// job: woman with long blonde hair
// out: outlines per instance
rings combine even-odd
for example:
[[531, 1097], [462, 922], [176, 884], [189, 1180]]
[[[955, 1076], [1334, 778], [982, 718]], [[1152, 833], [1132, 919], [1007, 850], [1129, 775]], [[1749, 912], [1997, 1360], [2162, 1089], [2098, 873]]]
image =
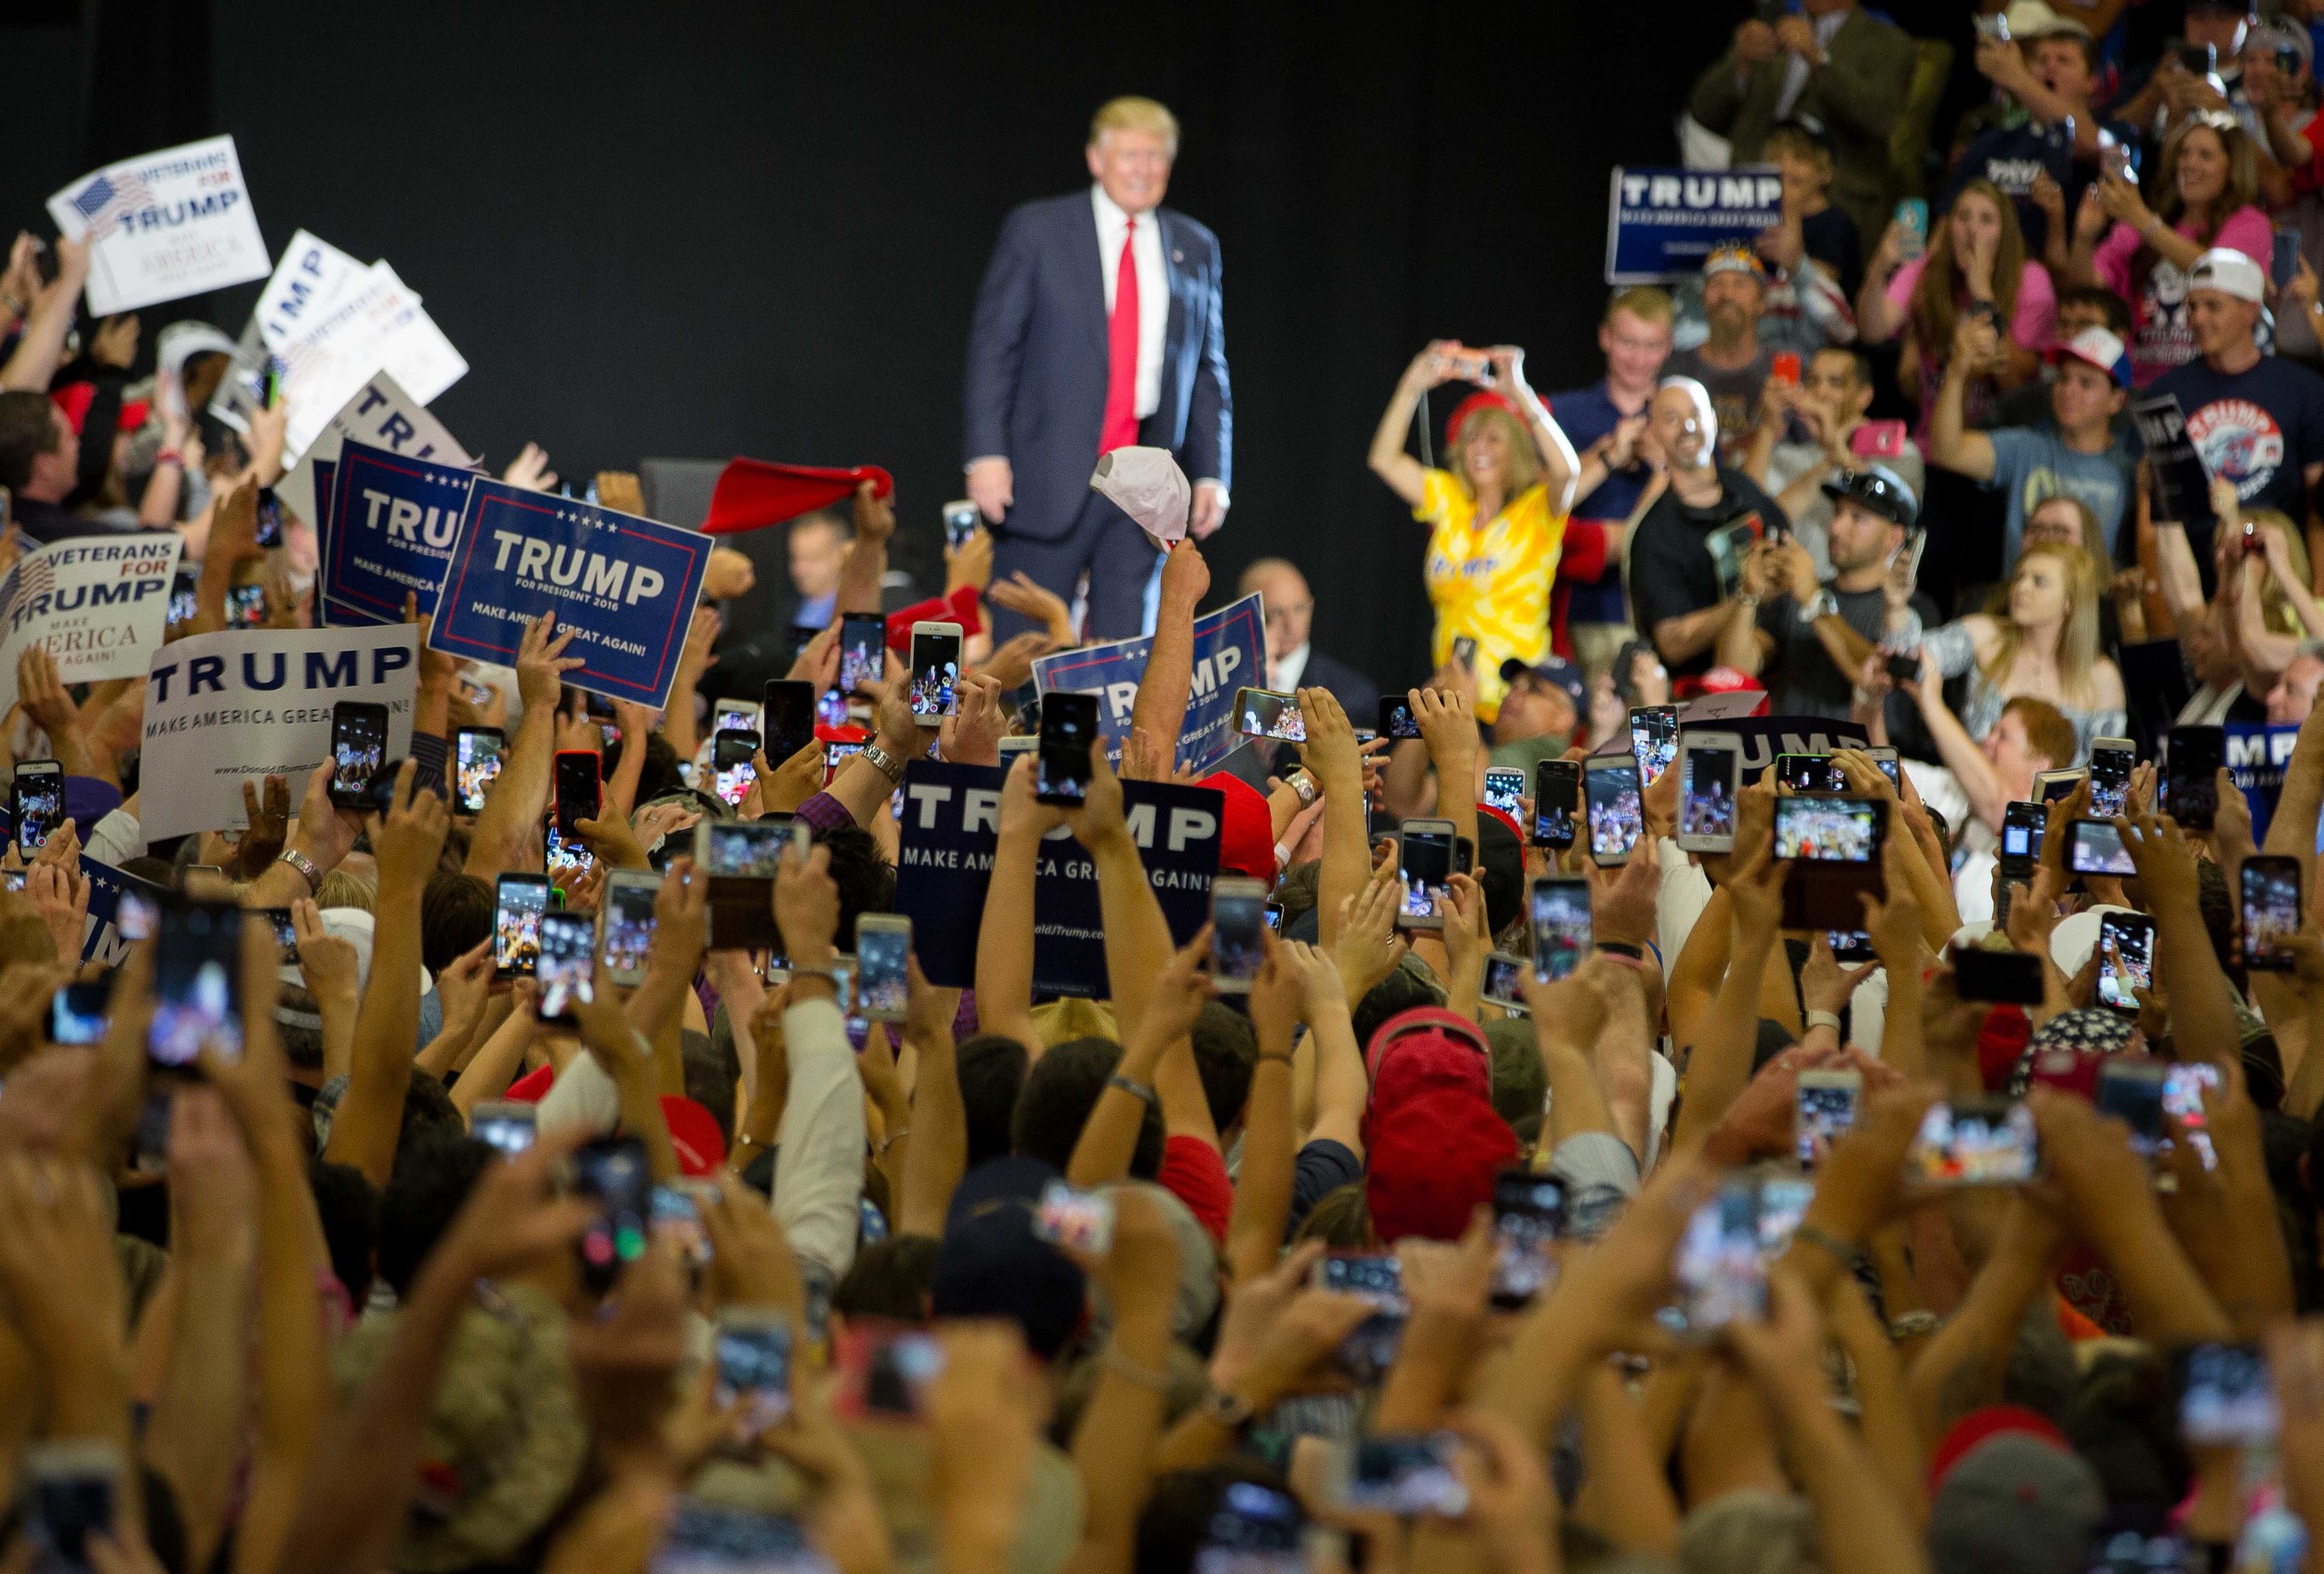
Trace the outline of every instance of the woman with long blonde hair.
[[[2012, 698], [2035, 696], [2054, 705], [2074, 728], [2077, 761], [2086, 759], [2093, 736], [2119, 735], [2126, 723], [2126, 696], [2120, 671], [2100, 650], [2100, 606], [2105, 582], [2099, 563], [2082, 547], [2031, 540], [2020, 556], [2008, 589], [2007, 603], [1999, 615], [1972, 614], [1928, 633], [1922, 644], [1923, 676], [1918, 695], [1925, 719], [1933, 708], [1948, 712], [1937, 678], [1969, 677], [1968, 694], [1956, 722], [1973, 742], [1982, 744]], [[1931, 718], [1932, 732], [1943, 734]]]

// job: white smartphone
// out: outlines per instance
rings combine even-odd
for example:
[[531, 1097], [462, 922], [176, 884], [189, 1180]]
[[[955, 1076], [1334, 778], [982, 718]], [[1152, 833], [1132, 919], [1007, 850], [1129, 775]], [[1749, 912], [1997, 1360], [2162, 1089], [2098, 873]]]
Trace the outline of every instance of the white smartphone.
[[911, 708], [918, 726], [939, 727], [943, 719], [957, 709], [957, 684], [961, 674], [962, 629], [958, 623], [923, 621], [912, 625], [909, 676]]
[[1451, 821], [1414, 819], [1404, 821], [1399, 837], [1399, 876], [1404, 891], [1396, 923], [1406, 929], [1442, 929], [1445, 925], [1443, 907], [1450, 876], [1454, 871], [1456, 828]]
[[909, 959], [913, 924], [907, 916], [865, 913], [858, 917], [856, 927], [857, 983], [857, 1014], [871, 1021], [902, 1022], [908, 1014], [909, 985]]
[[631, 987], [642, 981], [650, 945], [655, 929], [654, 903], [664, 877], [652, 870], [618, 869], [608, 874], [601, 915], [603, 968], [610, 982]]
[[1803, 1169], [1816, 1168], [1828, 1154], [1831, 1144], [1854, 1126], [1860, 1100], [1862, 1078], [1858, 1071], [1813, 1069], [1801, 1072], [1796, 1084], [1796, 1145], [1798, 1160]]
[[1743, 744], [1738, 734], [1731, 732], [1694, 732], [1684, 736], [1679, 752], [1680, 791], [1677, 845], [1687, 852], [1724, 853], [1733, 851]]
[[1214, 879], [1212, 886], [1212, 950], [1210, 974], [1213, 986], [1221, 993], [1249, 993], [1263, 961], [1264, 910], [1268, 894], [1267, 883], [1254, 879], [1221, 877]]

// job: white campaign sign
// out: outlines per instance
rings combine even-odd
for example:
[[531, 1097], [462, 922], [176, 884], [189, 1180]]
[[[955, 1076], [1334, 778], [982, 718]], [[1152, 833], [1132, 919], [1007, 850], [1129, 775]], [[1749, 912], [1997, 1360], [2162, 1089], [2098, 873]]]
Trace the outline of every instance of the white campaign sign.
[[148, 843], [198, 830], [242, 828], [245, 823], [241, 787], [272, 774], [286, 775], [295, 802], [309, 774], [328, 756], [333, 706], [339, 701], [381, 703], [390, 713], [386, 759], [399, 761], [409, 753], [416, 676], [415, 628], [400, 625], [303, 630], [220, 632], [183, 639], [155, 650], [150, 668], [143, 731], [141, 822]]
[[218, 136], [111, 165], [73, 183], [48, 199], [47, 209], [65, 236], [91, 240], [91, 258], [86, 296], [92, 314], [104, 316], [269, 276], [270, 263], [231, 136]]
[[320, 503], [314, 494], [314, 461], [336, 462], [344, 443], [350, 439], [404, 456], [453, 467], [469, 467], [474, 461], [421, 403], [408, 395], [393, 377], [383, 372], [368, 380], [328, 423], [276, 487], [278, 498], [297, 517], [320, 527]]
[[69, 684], [142, 676], [164, 640], [170, 589], [183, 540], [174, 530], [119, 536], [72, 538], [27, 552], [0, 582], [0, 713], [17, 702], [17, 664], [26, 647], [45, 646], [57, 664], [59, 680]]

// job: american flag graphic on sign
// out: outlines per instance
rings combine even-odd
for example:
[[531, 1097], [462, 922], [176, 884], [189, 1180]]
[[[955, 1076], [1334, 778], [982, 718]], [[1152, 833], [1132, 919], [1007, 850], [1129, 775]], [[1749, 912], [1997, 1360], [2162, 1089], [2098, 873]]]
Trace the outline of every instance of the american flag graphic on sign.
[[125, 174], [117, 179], [101, 171], [70, 200], [73, 208], [88, 221], [92, 237], [111, 233], [124, 215], [153, 205], [152, 194], [145, 183], [133, 174]]
[[53, 591], [55, 584], [54, 571], [46, 554], [36, 552], [20, 561], [0, 585], [0, 631], [9, 627], [20, 608], [30, 604], [37, 598]]

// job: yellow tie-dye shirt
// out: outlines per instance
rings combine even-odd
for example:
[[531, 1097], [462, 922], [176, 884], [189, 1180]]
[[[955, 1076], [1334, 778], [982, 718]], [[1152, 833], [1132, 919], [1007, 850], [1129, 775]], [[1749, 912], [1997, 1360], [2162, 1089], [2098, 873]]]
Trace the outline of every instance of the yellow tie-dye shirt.
[[1494, 719], [1506, 686], [1499, 675], [1502, 662], [1512, 657], [1533, 664], [1551, 652], [1551, 595], [1568, 516], [1552, 511], [1545, 485], [1537, 483], [1519, 495], [1481, 527], [1475, 525], [1475, 505], [1450, 472], [1432, 468], [1425, 472], [1424, 493], [1413, 517], [1433, 526], [1425, 560], [1424, 579], [1437, 615], [1431, 655], [1440, 668], [1451, 659], [1453, 639], [1463, 635], [1476, 640], [1477, 716], [1485, 721]]

